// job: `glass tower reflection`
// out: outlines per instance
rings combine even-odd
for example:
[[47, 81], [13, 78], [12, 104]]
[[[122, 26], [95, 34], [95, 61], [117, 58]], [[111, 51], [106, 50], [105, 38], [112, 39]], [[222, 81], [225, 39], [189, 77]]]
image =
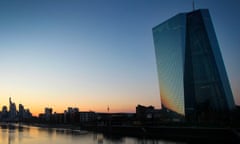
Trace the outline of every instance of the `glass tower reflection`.
[[158, 74], [160, 89], [161, 100], [163, 107], [186, 116], [196, 113], [215, 112], [223, 112], [232, 110], [234, 107], [234, 102], [232, 93], [219, 47], [208, 9], [202, 9], [191, 12], [179, 14], [173, 17], [159, 25], [153, 28], [153, 34], [156, 57]]

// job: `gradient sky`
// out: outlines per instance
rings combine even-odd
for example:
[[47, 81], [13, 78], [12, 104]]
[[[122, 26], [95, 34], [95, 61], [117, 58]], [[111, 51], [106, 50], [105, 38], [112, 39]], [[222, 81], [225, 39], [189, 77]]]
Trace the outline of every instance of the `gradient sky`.
[[[15, 1], [0, 1], [0, 108], [4, 105], [8, 105], [8, 99], [11, 95], [13, 101], [17, 104], [21, 103], [31, 110], [34, 115], [44, 111], [44, 107], [51, 107], [57, 112], [61, 112], [69, 106], [77, 107], [81, 110], [93, 110], [99, 112], [106, 112], [108, 104], [111, 112], [134, 112], [136, 104], [152, 105], [160, 109], [160, 100], [155, 57], [152, 34], [152, 28], [180, 12], [188, 12], [192, 10], [192, 0], [63, 0], [19, 0]], [[208, 8], [210, 12], [233, 92], [236, 104], [240, 104], [240, 65], [239, 67], [240, 53], [240, 0], [196, 0], [196, 9], [203, 8]]]

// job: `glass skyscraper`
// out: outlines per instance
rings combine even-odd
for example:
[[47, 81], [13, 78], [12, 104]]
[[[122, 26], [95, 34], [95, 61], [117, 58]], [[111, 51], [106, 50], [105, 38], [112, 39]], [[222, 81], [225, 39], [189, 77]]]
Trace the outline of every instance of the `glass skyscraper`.
[[209, 112], [209, 113], [230, 111], [235, 107], [232, 93], [218, 43], [217, 40], [209, 12], [207, 9], [201, 9], [186, 13], [181, 13], [158, 25], [152, 29], [154, 41], [160, 90], [160, 94], [162, 105], [165, 108], [184, 116], [187, 116], [193, 114]]

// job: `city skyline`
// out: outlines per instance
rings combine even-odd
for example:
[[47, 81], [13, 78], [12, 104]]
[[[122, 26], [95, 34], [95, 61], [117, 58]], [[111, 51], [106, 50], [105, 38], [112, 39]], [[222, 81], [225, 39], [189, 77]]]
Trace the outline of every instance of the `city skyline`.
[[[99, 112], [106, 112], [109, 104], [110, 111], [115, 112], [134, 112], [136, 104], [152, 105], [160, 109], [160, 104], [156, 63], [151, 29], [171, 16], [181, 12], [188, 12], [192, 10], [192, 0], [187, 0], [180, 3], [176, 0], [166, 1], [168, 0], [160, 1], [155, 0], [149, 1], [140, 0], [126, 1], [117, 1], [113, 2], [109, 0], [100, 1], [92, 0], [91, 2], [87, 1], [34, 1], [24, 1], [0, 2], [0, 17], [1, 21], [0, 28], [0, 64], [1, 68], [0, 75], [0, 107], [7, 103], [8, 97], [12, 97], [16, 103], [23, 103], [30, 108], [33, 115], [43, 112], [43, 108], [47, 107], [51, 107], [58, 112], [62, 112], [67, 106], [79, 107], [80, 110], [91, 110]], [[195, 9], [204, 8], [208, 8], [210, 11], [225, 65], [229, 78], [236, 104], [240, 105], [240, 92], [239, 88], [240, 82], [240, 67], [238, 66], [239, 56], [239, 33], [240, 15], [238, 12], [240, 5], [236, 0], [231, 2], [221, 1], [217, 3], [212, 1], [203, 0], [201, 1], [196, 1]], [[174, 6], [173, 3], [179, 3]]]

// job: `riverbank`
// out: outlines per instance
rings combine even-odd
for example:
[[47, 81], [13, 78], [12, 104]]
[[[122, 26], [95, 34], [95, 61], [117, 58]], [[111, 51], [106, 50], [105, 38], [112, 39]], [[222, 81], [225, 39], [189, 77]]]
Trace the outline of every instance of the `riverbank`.
[[6, 122], [2, 122], [1, 121], [0, 126], [4, 128], [9, 128], [14, 127], [12, 128], [16, 127], [15, 128], [27, 126], [31, 126], [35, 127], [46, 128], [66, 129], [76, 130], [80, 130], [80, 127], [79, 126], [62, 124], [48, 124], [32, 123], [12, 123]]
[[240, 134], [238, 130], [237, 129], [229, 128], [218, 128], [196, 127], [167, 127], [163, 126], [155, 127], [150, 126], [146, 127], [136, 126], [88, 126], [83, 128], [87, 130], [92, 131], [101, 132], [108, 135], [129, 136], [144, 138], [163, 139], [182, 141], [186, 141], [190, 143], [194, 142], [195, 143], [209, 142], [220, 143], [240, 143]]
[[54, 125], [38, 124], [31, 124], [15, 123], [0, 123], [0, 125], [1, 129], [18, 130], [22, 131], [24, 129], [29, 129], [29, 127], [34, 127], [40, 129], [46, 129], [47, 131], [51, 131], [56, 130], [56, 132], [61, 133], [71, 134], [78, 135], [88, 134], [88, 131], [80, 129], [79, 127], [76, 127], [72, 125]]

